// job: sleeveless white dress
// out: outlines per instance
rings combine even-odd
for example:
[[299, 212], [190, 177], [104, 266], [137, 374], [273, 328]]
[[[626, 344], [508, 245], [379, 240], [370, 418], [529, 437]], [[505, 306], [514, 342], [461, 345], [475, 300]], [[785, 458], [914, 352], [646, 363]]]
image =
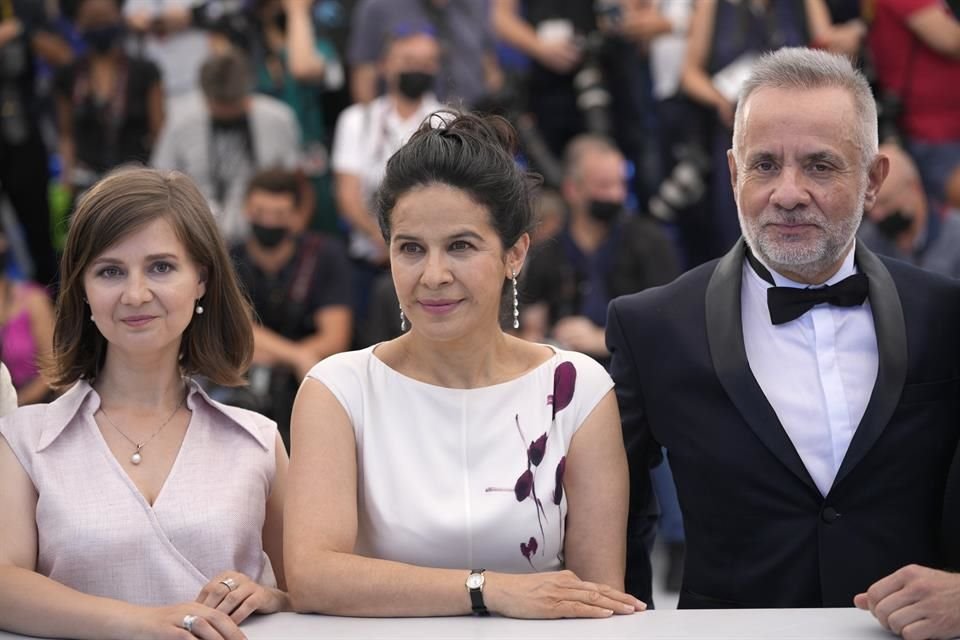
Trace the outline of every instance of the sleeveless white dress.
[[563, 526], [567, 505], [562, 480], [565, 458], [574, 434], [614, 382], [596, 361], [579, 353], [557, 350], [549, 360], [513, 381], [475, 389], [452, 389], [420, 382], [389, 368], [369, 349], [333, 355], [318, 364], [307, 374], [329, 388], [348, 414], [356, 436], [358, 471], [358, 535], [355, 552], [366, 556], [437, 568], [484, 569], [517, 573], [563, 569]]

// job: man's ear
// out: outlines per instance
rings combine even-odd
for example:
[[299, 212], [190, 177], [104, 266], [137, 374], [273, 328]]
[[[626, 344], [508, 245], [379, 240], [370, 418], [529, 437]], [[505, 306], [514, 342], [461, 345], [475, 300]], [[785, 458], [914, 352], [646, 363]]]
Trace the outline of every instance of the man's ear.
[[868, 182], [864, 199], [864, 211], [870, 211], [876, 202], [879, 191], [890, 170], [890, 159], [885, 155], [880, 152], [875, 158], [868, 170]]
[[736, 200], [738, 196], [737, 184], [738, 180], [738, 167], [734, 151], [731, 149], [727, 151], [727, 159], [729, 172], [734, 199]]

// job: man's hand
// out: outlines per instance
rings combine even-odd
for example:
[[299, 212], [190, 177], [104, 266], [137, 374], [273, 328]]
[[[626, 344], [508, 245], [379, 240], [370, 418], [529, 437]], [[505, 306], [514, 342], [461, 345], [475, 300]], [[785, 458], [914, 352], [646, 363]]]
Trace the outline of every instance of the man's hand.
[[545, 67], [558, 74], [570, 73], [581, 62], [581, 51], [571, 40], [551, 40], [547, 41], [541, 40], [535, 53], [536, 59]]
[[571, 316], [559, 320], [554, 327], [553, 334], [554, 338], [562, 347], [594, 356], [604, 357], [609, 355], [605, 343], [605, 333], [603, 328], [598, 326], [586, 317], [580, 316]]
[[867, 591], [856, 596], [854, 602], [857, 607], [870, 610], [884, 627], [908, 640], [947, 640], [960, 636], [960, 574], [945, 572], [915, 565], [908, 565], [873, 584]]

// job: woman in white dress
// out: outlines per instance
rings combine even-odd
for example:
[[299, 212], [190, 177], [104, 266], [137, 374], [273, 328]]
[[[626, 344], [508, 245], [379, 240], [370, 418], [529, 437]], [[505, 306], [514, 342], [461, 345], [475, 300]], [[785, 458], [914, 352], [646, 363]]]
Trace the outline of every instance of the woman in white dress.
[[513, 131], [504, 119], [448, 114], [431, 118], [389, 162], [379, 196], [379, 222], [390, 251], [391, 268], [401, 307], [398, 321], [410, 329], [401, 337], [364, 350], [331, 356], [312, 369], [301, 388], [293, 412], [290, 487], [285, 515], [286, 576], [294, 610], [356, 616], [420, 616], [494, 613], [525, 618], [600, 617], [641, 611], [646, 605], [623, 592], [627, 503], [627, 468], [612, 380], [599, 365], [587, 356], [521, 340], [501, 330], [501, 306], [515, 319], [516, 281], [527, 253], [532, 218], [529, 179], [512, 160]]

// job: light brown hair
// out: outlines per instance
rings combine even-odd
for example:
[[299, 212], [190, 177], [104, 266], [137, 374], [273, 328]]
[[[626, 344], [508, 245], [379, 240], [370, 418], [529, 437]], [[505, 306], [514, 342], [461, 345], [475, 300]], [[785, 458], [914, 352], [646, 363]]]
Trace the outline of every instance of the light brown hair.
[[97, 377], [105, 359], [107, 341], [89, 318], [90, 312], [85, 299], [84, 274], [91, 262], [116, 243], [157, 219], [167, 220], [205, 279], [204, 313], [195, 317], [182, 335], [180, 368], [185, 375], [200, 374], [221, 385], [238, 386], [245, 383], [242, 375], [249, 366], [253, 350], [250, 303], [243, 293], [208, 204], [192, 180], [179, 172], [166, 172], [138, 167], [121, 167], [100, 180], [81, 199], [73, 216], [60, 266], [61, 277], [54, 332], [52, 361], [44, 369], [52, 387], [66, 388], [82, 378], [92, 383]]

